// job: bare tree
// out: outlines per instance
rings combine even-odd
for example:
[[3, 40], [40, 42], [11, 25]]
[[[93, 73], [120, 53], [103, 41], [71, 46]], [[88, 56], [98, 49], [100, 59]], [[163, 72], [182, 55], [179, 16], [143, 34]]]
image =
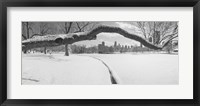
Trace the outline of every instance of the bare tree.
[[70, 33], [73, 22], [61, 22], [63, 23], [58, 23], [59, 29], [61, 34], [62, 33], [66, 34]]
[[[72, 31], [72, 26], [74, 22], [61, 22], [63, 23], [58, 23], [58, 24], [60, 28], [61, 33], [67, 34], [70, 33], [71, 29]], [[68, 43], [66, 43], [65, 46], [65, 56], [69, 56]]]
[[31, 38], [30, 33], [31, 35], [30, 31], [34, 32], [33, 31], [33, 28], [32, 30], [33, 23], [29, 22], [22, 22], [22, 36], [24, 40]]
[[[32, 27], [33, 23], [29, 22], [22, 22], [22, 40], [25, 40], [30, 38], [31, 36], [30, 35], [30, 31], [33, 31]], [[22, 52], [27, 53], [26, 49], [25, 51]]]
[[48, 27], [48, 23], [42, 22], [40, 23], [39, 24], [39, 35], [43, 36], [47, 34], [49, 34], [50, 30], [49, 25]]
[[[87, 31], [92, 29], [97, 24], [93, 22], [62, 22], [64, 23], [59, 23], [59, 26], [61, 30], [61, 33], [67, 34], [70, 33], [74, 33]], [[69, 56], [68, 43], [66, 43], [65, 46], [65, 56]]]
[[[177, 22], [137, 22], [136, 26], [139, 28], [143, 35], [145, 39], [153, 43], [154, 44], [158, 45], [159, 44], [164, 40], [167, 38], [169, 38], [178, 33], [176, 32], [174, 32], [172, 30], [177, 28]], [[172, 35], [171, 32], [173, 32], [173, 33]]]
[[[135, 22], [138, 24], [136, 24], [138, 28], [139, 28], [143, 35], [145, 39], [147, 39], [146, 30], [146, 24], [148, 23], [144, 22]], [[140, 47], [142, 47], [142, 44], [140, 42]]]
[[[167, 39], [168, 38], [169, 38], [173, 37], [178, 36], [178, 24], [176, 24], [178, 23], [174, 24], [169, 27], [168, 28], [168, 29], [163, 32], [165, 33], [162, 33], [161, 38], [162, 39], [158, 42], [160, 43]], [[173, 34], [168, 34], [171, 32]], [[170, 31], [170, 29], [171, 29], [171, 30]]]
[[137, 22], [137, 26], [140, 30], [142, 33], [145, 39], [146, 37], [147, 39], [146, 30], [146, 24], [148, 23], [144, 22]]
[[[39, 24], [39, 34], [37, 35], [43, 36], [50, 33], [50, 29], [48, 25], [48, 23], [42, 22], [40, 23]], [[47, 50], [46, 49], [48, 48], [44, 47], [44, 54], [46, 54]]]

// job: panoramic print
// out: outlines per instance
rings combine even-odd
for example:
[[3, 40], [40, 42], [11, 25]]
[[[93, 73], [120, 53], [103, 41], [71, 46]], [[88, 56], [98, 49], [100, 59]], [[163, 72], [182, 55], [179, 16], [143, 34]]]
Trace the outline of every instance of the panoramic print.
[[22, 22], [22, 71], [21, 84], [24, 85], [113, 85], [111, 84], [120, 85], [175, 85], [179, 84], [178, 53], [178, 22], [174, 21], [121, 21], [117, 22], [113, 21], [105, 21], [100, 22], [94, 21], [88, 22], [84, 21], [70, 22], [39, 22], [29, 21], [27, 22]]

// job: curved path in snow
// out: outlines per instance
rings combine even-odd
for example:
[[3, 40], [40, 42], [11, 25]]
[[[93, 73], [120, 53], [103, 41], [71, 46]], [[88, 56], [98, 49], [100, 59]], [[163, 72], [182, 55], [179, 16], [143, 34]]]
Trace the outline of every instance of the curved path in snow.
[[113, 84], [120, 84], [120, 81], [118, 76], [117, 78], [117, 74], [114, 74], [114, 70], [111, 69], [108, 65], [109, 64], [105, 64], [107, 63], [103, 61], [103, 60], [93, 56], [89, 56], [87, 57], [91, 57], [102, 62], [104, 66], [106, 66], [109, 72], [112, 85]]
[[112, 84], [131, 85], [173, 85], [179, 83], [178, 55], [158, 54], [83, 54], [77, 55], [63, 56], [63, 54], [54, 54], [50, 55], [38, 54], [25, 54], [22, 58], [22, 84], [27, 84], [60, 85], [108, 85]]
[[160, 54], [153, 54], [147, 53], [149, 54], [80, 54], [83, 56], [88, 57], [92, 57], [97, 60], [98, 60], [105, 65], [107, 69], [111, 72], [110, 75], [116, 80], [117, 84], [126, 85], [173, 85], [178, 84], [179, 80], [178, 61], [178, 55]]

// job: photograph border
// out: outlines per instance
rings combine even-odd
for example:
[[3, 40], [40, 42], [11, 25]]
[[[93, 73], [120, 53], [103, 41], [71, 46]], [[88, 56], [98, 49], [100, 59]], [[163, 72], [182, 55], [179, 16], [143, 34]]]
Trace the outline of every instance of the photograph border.
[[[184, 105], [185, 106], [199, 105], [199, 97], [200, 95], [199, 91], [200, 87], [199, 80], [199, 67], [200, 69], [199, 61], [200, 43], [198, 42], [200, 39], [199, 35], [200, 33], [199, 29], [200, 27], [200, 4], [199, 0], [117, 0], [113, 1], [103, 0], [97, 0], [95, 1], [89, 0], [36, 0], [32, 1], [30, 0], [2, 0], [0, 3], [0, 15], [1, 13], [0, 22], [0, 34], [1, 32], [0, 41], [0, 96], [0, 104], [2, 105], [11, 106], [9, 105], [15, 106], [39, 105], [51, 104], [52, 105], [108, 105], [130, 105], [135, 106], [140, 105], [147, 106], [156, 106], [154, 105], [163, 106], [169, 106], [173, 105], [180, 106]], [[17, 99], [7, 99], [7, 39], [7, 7], [193, 7], [193, 33], [193, 40], [194, 38], [193, 47], [193, 63], [194, 61], [193, 68], [193, 99], [137, 99], [100, 99], [67, 99], [63, 100], [59, 99]]]

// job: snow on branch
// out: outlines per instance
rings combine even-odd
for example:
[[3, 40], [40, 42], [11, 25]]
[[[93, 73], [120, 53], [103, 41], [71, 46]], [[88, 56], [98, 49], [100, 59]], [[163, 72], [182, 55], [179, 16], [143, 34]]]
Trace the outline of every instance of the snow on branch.
[[[143, 38], [135, 34], [133, 34], [119, 27], [107, 26], [100, 26], [98, 27], [93, 29], [93, 30], [86, 32], [71, 33], [67, 34], [60, 34], [40, 36], [36, 36], [32, 38], [22, 41], [23, 49], [26, 50], [34, 48], [43, 47], [49, 47], [62, 45], [67, 44], [71, 44], [75, 42], [87, 40], [94, 40], [96, 39], [98, 34], [101, 33], [117, 33], [125, 37], [130, 39], [135, 40], [141, 43], [145, 46], [152, 49], [156, 50], [160, 50], [163, 49], [167, 42], [162, 45], [155, 45], [149, 42]], [[171, 38], [170, 40], [172, 40]]]

